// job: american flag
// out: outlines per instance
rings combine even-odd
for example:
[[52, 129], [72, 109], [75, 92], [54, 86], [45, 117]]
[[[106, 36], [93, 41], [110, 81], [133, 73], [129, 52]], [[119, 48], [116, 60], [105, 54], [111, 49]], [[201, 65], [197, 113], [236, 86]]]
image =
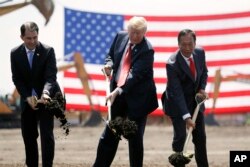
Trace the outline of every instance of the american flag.
[[[250, 75], [250, 17], [250, 11], [243, 11], [235, 13], [218, 13], [207, 15], [159, 16], [150, 16], [144, 15], [148, 22], [148, 31], [146, 35], [151, 42], [155, 50], [154, 77], [156, 83], [159, 102], [159, 108], [153, 114], [158, 115], [162, 115], [162, 108], [160, 100], [161, 95], [165, 88], [167, 80], [166, 75], [165, 65], [169, 57], [177, 48], [177, 35], [180, 30], [186, 28], [193, 29], [197, 35], [197, 45], [201, 46], [205, 49], [209, 76], [207, 88], [211, 98], [206, 103], [207, 112], [212, 111], [215, 74], [216, 69], [221, 69], [221, 74], [223, 78], [234, 77], [240, 74]], [[106, 55], [114, 37], [118, 31], [126, 29], [128, 20], [133, 16], [125, 15], [89, 12], [65, 8], [64, 12], [65, 14], [65, 39], [64, 44], [65, 60], [72, 61], [72, 55], [76, 52], [80, 52], [84, 60], [84, 65], [88, 73], [89, 82], [92, 92], [92, 100], [95, 106], [101, 111], [107, 110], [104, 105], [105, 97], [105, 79], [101, 71], [104, 61]], [[250, 111], [250, 84], [249, 79], [243, 78], [239, 78], [232, 81], [228, 80], [221, 83], [219, 97], [216, 103], [216, 109], [213, 111], [217, 114], [232, 113], [242, 113]], [[67, 100], [67, 110], [89, 110], [89, 103], [80, 81], [76, 75], [76, 70], [73, 68], [64, 72], [63, 85]]]

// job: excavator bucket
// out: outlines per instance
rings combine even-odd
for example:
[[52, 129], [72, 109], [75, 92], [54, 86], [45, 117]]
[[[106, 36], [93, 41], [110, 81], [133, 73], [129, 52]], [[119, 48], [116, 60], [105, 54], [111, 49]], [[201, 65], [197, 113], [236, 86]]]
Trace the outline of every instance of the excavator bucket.
[[84, 61], [82, 56], [81, 53], [77, 52], [72, 55], [73, 57], [73, 61], [66, 64], [62, 65], [58, 67], [58, 71], [64, 71], [71, 68], [75, 68], [76, 69], [77, 77], [79, 78], [83, 88], [83, 92], [87, 97], [91, 110], [89, 115], [87, 119], [87, 121], [83, 121], [83, 115], [81, 112], [79, 118], [80, 123], [84, 126], [94, 126], [99, 125], [102, 121], [102, 117], [100, 112], [94, 108], [94, 106], [92, 100], [92, 92], [89, 85], [89, 77], [84, 65]]
[[34, 0], [30, 1], [27, 1], [20, 3], [12, 5], [11, 5], [0, 7], [0, 16], [7, 14], [21, 8], [26, 6], [30, 4], [33, 4], [39, 11], [44, 17], [46, 20], [45, 25], [49, 22], [50, 18], [52, 15], [54, 11], [54, 4], [52, 0]]
[[74, 58], [77, 74], [79, 78], [80, 79], [84, 89], [86, 95], [90, 104], [91, 110], [91, 111], [90, 115], [88, 119], [84, 124], [84, 126], [94, 126], [98, 125], [102, 122], [102, 118], [100, 112], [94, 109], [91, 97], [91, 91], [88, 81], [89, 83], [89, 80], [87, 72], [84, 65], [84, 61], [80, 53], [78, 53], [78, 52], [74, 54]]
[[36, 7], [44, 17], [46, 20], [45, 25], [49, 22], [50, 18], [53, 13], [54, 9], [54, 4], [52, 0], [32, 0], [32, 3], [35, 7], [36, 5]]

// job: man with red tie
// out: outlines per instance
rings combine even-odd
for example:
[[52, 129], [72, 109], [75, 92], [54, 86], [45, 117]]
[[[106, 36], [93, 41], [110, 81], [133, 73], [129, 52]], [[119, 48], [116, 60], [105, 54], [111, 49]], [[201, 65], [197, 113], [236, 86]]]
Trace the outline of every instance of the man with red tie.
[[192, 133], [193, 137], [193, 142], [195, 146], [195, 157], [198, 167], [208, 167], [207, 153], [206, 146], [206, 137], [204, 121], [204, 117], [203, 113], [205, 108], [203, 104], [197, 117], [196, 122], [192, 122], [191, 117], [192, 116], [196, 106], [195, 95], [200, 92], [204, 98], [208, 98], [208, 94], [204, 91], [207, 83], [208, 72], [205, 60], [205, 51], [201, 48], [196, 47], [196, 37], [195, 32], [189, 29], [185, 29], [180, 31], [178, 35], [178, 44], [179, 48], [169, 59], [166, 67], [167, 73], [167, 77], [168, 81], [165, 96], [166, 99], [163, 107], [166, 114], [171, 118], [173, 126], [174, 133], [172, 145], [173, 151], [178, 152], [182, 152], [184, 144], [186, 137], [186, 128], [193, 127], [194, 129]]
[[[153, 73], [154, 51], [150, 42], [146, 39], [145, 35], [147, 28], [147, 24], [145, 18], [141, 17], [132, 17], [128, 23], [127, 32], [119, 32], [115, 37], [105, 61], [104, 69], [107, 75], [110, 75], [112, 70], [112, 78], [110, 83], [111, 93], [106, 98], [111, 101], [111, 110], [112, 120], [119, 116], [120, 117], [126, 118], [136, 122], [138, 129], [134, 137], [128, 139], [130, 166], [133, 167], [143, 167], [143, 138], [148, 114], [155, 110], [158, 106], [155, 82], [153, 78]], [[107, 125], [99, 141], [99, 144], [97, 150], [97, 154], [95, 162], [93, 166], [96, 167], [110, 167], [114, 158], [119, 144], [119, 140], [111, 131]]]

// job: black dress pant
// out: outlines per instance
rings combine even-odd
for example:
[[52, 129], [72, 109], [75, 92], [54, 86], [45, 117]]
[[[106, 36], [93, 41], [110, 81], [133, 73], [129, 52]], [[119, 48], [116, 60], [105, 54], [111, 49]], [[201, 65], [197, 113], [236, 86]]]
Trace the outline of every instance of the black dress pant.
[[[192, 141], [194, 145], [195, 149], [195, 157], [197, 165], [197, 167], [208, 167], [207, 151], [206, 146], [206, 135], [205, 128], [204, 117], [203, 113], [199, 112], [196, 121], [196, 126], [192, 133], [193, 139]], [[171, 117], [172, 121], [174, 130], [174, 133], [172, 145], [173, 151], [178, 152], [182, 152], [184, 145], [186, 137], [186, 122], [180, 117]]]
[[45, 167], [52, 167], [53, 165], [54, 154], [55, 144], [53, 132], [54, 124], [54, 118], [52, 114], [51, 114], [47, 111], [43, 110], [43, 107], [39, 108], [39, 110], [33, 110], [28, 106], [30, 105], [26, 104], [25, 109], [22, 113], [21, 116], [21, 127], [23, 140], [25, 145], [26, 161], [26, 165], [29, 167], [38, 167], [39, 157], [38, 145], [37, 140], [39, 135], [38, 128], [39, 126], [40, 130], [41, 145], [42, 159], [42, 166]]
[[[97, 148], [97, 152], [96, 159], [94, 163], [93, 167], [110, 167], [113, 160], [115, 156], [118, 146], [120, 140], [115, 136], [108, 126], [106, 126], [102, 135], [99, 141], [99, 144]], [[143, 142], [143, 138], [147, 117], [142, 117], [144, 118], [137, 119], [135, 120], [138, 127], [138, 130], [136, 136], [128, 140], [129, 149], [129, 153], [130, 167], [142, 167], [143, 165], [143, 157], [144, 153]]]

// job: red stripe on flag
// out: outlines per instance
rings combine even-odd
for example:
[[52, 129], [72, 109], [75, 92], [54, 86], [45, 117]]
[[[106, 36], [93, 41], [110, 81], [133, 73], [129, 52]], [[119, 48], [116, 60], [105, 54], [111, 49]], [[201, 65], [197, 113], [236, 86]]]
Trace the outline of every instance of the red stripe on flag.
[[207, 65], [208, 67], [219, 66], [228, 66], [239, 65], [250, 64], [250, 58], [245, 58], [247, 59], [233, 59], [229, 60], [231, 59], [216, 61], [207, 61]]
[[216, 45], [204, 46], [205, 51], [214, 51], [225, 50], [240, 49], [246, 48], [250, 48], [250, 43], [238, 43], [236, 44], [230, 44]]
[[[243, 91], [234, 91], [220, 92], [219, 94], [219, 98], [235, 97], [242, 96], [250, 96], [250, 90], [245, 90]], [[64, 90], [65, 93], [76, 94], [84, 94], [85, 96], [85, 92], [83, 88], [69, 88], [65, 87]], [[92, 95], [105, 96], [106, 96], [106, 92], [102, 90], [92, 90]], [[209, 97], [213, 98], [213, 92], [210, 92], [209, 95]], [[157, 96], [159, 100], [161, 97], [161, 93], [159, 94], [158, 92]]]
[[[240, 107], [241, 106], [237, 107], [227, 107], [221, 108], [223, 107], [217, 108], [212, 112], [217, 115], [218, 114], [222, 115], [223, 114], [237, 114], [248, 113], [250, 110], [250, 106], [244, 106]], [[156, 110], [152, 113], [150, 114], [153, 116], [162, 116], [164, 114], [163, 111], [164, 110], [158, 109]], [[211, 113], [212, 109], [213, 108], [208, 108], [205, 110], [205, 114], [207, 114]]]
[[[222, 35], [242, 33], [249, 33], [250, 31], [250, 27], [242, 27], [238, 28], [229, 28], [225, 29], [207, 30], [195, 30], [196, 35], [199, 36], [205, 36], [218, 35]], [[179, 32], [177, 31], [148, 31], [146, 34], [147, 37], [177, 37]]]
[[[206, 63], [208, 67], [224, 66], [228, 66], [239, 65], [250, 64], [250, 58], [245, 58], [247, 59], [233, 59], [221, 60], [211, 61], [207, 61]], [[166, 67], [166, 63], [164, 62], [155, 62], [154, 64], [154, 68], [164, 68]]]
[[[217, 108], [212, 112], [215, 114], [233, 114], [248, 113], [250, 110], [250, 106], [245, 106], [241, 107], [234, 107], [226, 108], [228, 107], [221, 108]], [[75, 111], [82, 111], [86, 112], [87, 111], [91, 111], [91, 109], [89, 105], [75, 104], [67, 104], [66, 106], [66, 110], [70, 112]], [[94, 108], [99, 111], [102, 112], [107, 112], [107, 107], [98, 105], [94, 105]], [[158, 109], [151, 113], [151, 115], [156, 116], [162, 116], [164, 114], [162, 110], [160, 109]], [[207, 114], [211, 113], [212, 109], [213, 108], [207, 108], [205, 112], [205, 114]]]
[[[88, 78], [92, 80], [103, 80], [104, 82], [105, 79], [104, 75], [94, 74], [88, 74]], [[78, 78], [77, 73], [76, 72], [66, 71], [64, 73], [64, 77], [69, 78]]]
[[[245, 90], [243, 91], [233, 91], [223, 92], [219, 92], [219, 98], [233, 97], [246, 96], [250, 96], [250, 90]], [[211, 97], [213, 97], [213, 93], [209, 93], [209, 97], [213, 98]]]
[[[79, 104], [75, 104], [71, 103], [66, 105], [66, 110], [70, 112], [75, 111], [81, 111], [79, 112], [83, 111], [81, 112], [85, 111], [84, 112], [88, 111], [92, 111], [90, 105]], [[103, 112], [106, 112], [107, 111], [107, 107], [99, 105], [95, 105], [93, 106], [95, 110]]]
[[[213, 112], [215, 114], [235, 114], [248, 113], [250, 110], [250, 106], [236, 106], [238, 107], [233, 107], [215, 108], [215, 110]], [[213, 108], [207, 108], [205, 112], [207, 114], [212, 112], [212, 109]]]
[[[206, 51], [218, 51], [238, 49], [250, 48], [250, 44], [249, 42], [247, 43], [243, 43], [229, 44], [213, 45], [208, 45], [202, 46], [205, 50]], [[155, 52], [171, 52], [171, 53], [176, 51], [178, 48], [177, 46], [171, 47], [165, 46], [167, 47], [154, 47]]]
[[[242, 18], [246, 17], [250, 17], [250, 12], [248, 11], [246, 12], [231, 13], [223, 14], [219, 14], [203, 15], [199, 15], [179, 16], [143, 16], [145, 17], [147, 21], [151, 21], [160, 22], [166, 21], [171, 22], [171, 21], [175, 22], [192, 21], [203, 21], [214, 20], [229, 19]], [[134, 16], [128, 15], [126, 16], [124, 16], [124, 19], [127, 21], [132, 17]]]
[[[105, 80], [103, 76], [103, 75], [94, 74], [90, 74], [88, 75], [90, 80], [96, 80], [103, 81]], [[76, 73], [74, 72], [65, 71], [64, 73], [64, 77], [67, 78], [78, 78]], [[167, 83], [167, 78], [165, 77], [154, 77], [155, 82], [158, 83]], [[226, 76], [231, 78], [234, 77], [236, 78], [238, 76], [239, 79], [249, 79], [249, 75], [242, 75], [238, 74], [240, 75], [230, 75]], [[208, 82], [210, 83], [214, 81], [214, 77], [208, 77]]]
[[[67, 87], [64, 87], [64, 91], [65, 93], [76, 94], [85, 94], [85, 92], [83, 88], [73, 88], [69, 87], [71, 88]], [[102, 90], [92, 90], [91, 93], [92, 95], [105, 96], [106, 96], [106, 91]]]

